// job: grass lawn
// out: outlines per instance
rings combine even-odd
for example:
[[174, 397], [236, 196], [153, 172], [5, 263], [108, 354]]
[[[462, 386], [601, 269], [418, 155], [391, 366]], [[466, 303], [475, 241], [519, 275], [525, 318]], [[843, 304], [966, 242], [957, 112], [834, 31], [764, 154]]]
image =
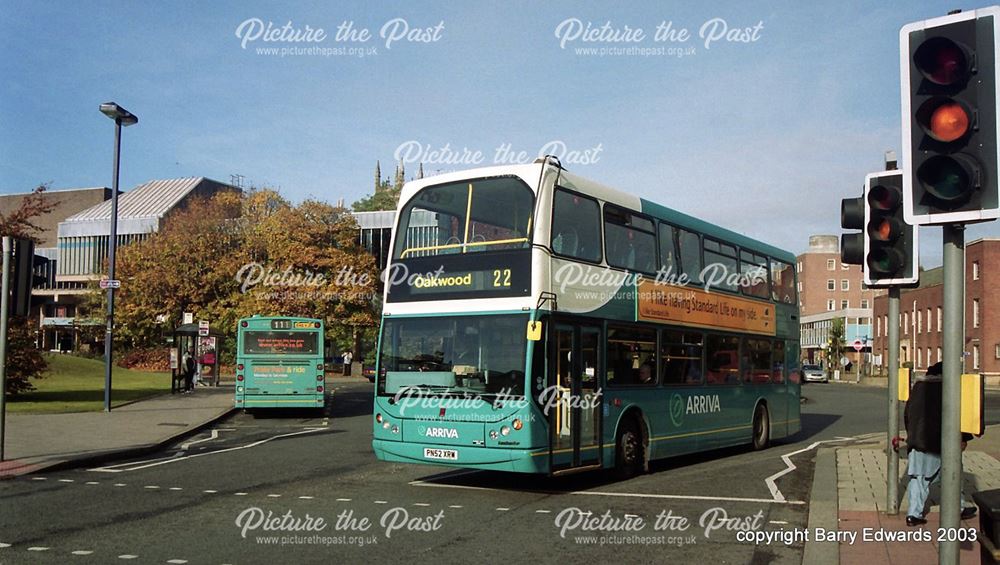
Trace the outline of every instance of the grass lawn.
[[[6, 408], [9, 413], [51, 413], [97, 411], [103, 410], [105, 366], [103, 360], [88, 359], [64, 354], [44, 354], [50, 368], [43, 378], [31, 381], [37, 390], [18, 395], [12, 399], [8, 398]], [[142, 398], [170, 392], [170, 373], [147, 372], [124, 369], [116, 366], [113, 370], [112, 391], [112, 407]]]

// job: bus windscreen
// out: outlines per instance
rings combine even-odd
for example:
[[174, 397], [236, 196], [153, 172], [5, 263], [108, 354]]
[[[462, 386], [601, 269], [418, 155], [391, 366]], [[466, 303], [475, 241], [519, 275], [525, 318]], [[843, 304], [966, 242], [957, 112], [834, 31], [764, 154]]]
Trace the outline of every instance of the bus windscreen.
[[244, 335], [243, 354], [300, 354], [313, 355], [318, 353], [318, 340], [319, 334], [315, 332], [269, 331], [246, 331]]

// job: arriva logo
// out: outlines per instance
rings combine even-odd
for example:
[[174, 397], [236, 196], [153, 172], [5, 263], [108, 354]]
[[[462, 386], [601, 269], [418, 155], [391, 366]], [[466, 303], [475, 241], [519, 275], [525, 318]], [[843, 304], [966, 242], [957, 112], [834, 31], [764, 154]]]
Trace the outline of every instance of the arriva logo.
[[718, 395], [697, 395], [688, 397], [685, 414], [700, 414], [717, 412], [721, 412], [721, 407]]
[[682, 424], [685, 411], [685, 407], [683, 399], [679, 394], [673, 394], [670, 399], [669, 406], [669, 416], [672, 423], [675, 427], [680, 427]]
[[441, 438], [454, 439], [458, 439], [458, 433], [456, 429], [433, 427], [428, 427], [424, 436], [428, 437]]

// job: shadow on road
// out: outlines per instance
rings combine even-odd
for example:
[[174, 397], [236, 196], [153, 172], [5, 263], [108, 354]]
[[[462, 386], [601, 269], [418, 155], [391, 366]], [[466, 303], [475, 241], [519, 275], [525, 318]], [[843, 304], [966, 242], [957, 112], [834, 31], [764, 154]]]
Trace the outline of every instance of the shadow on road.
[[[484, 488], [522, 492], [534, 492], [542, 494], [564, 494], [576, 491], [584, 491], [615, 484], [623, 484], [632, 479], [620, 480], [609, 469], [555, 477], [495, 471], [458, 470], [418, 478], [421, 482], [478, 488]], [[649, 473], [638, 477], [657, 474], [750, 452], [752, 448], [748, 445], [731, 447], [657, 460], [650, 462]]]
[[792, 443], [808, 440], [816, 436], [842, 418], [842, 415], [830, 414], [819, 414], [801, 413], [800, 418], [801, 428], [799, 432], [785, 439], [787, 442]]

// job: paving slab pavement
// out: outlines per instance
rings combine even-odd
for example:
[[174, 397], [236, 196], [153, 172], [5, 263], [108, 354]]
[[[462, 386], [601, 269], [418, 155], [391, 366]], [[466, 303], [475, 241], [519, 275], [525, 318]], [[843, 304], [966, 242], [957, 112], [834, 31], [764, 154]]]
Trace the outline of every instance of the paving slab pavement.
[[[904, 523], [908, 504], [906, 493], [906, 459], [900, 460], [900, 509], [897, 515], [886, 515], [886, 460], [884, 439], [865, 443], [821, 449], [818, 453], [812, 493], [808, 526], [814, 537], [816, 528], [830, 529], [833, 524], [842, 537], [836, 542], [811, 541], [806, 543], [804, 563], [834, 563], [870, 565], [895, 564], [915, 565], [938, 563], [937, 528], [939, 524], [939, 487], [931, 487], [927, 525], [915, 528], [909, 527]], [[983, 437], [972, 441], [963, 456], [963, 488], [968, 506], [973, 504], [972, 493], [1000, 488], [1000, 426], [990, 426]], [[960, 562], [964, 565], [981, 564], [979, 543], [972, 541], [961, 543]], [[961, 524], [968, 531], [979, 529], [979, 515]]]
[[233, 412], [233, 387], [199, 387], [191, 394], [165, 394], [114, 408], [109, 412], [89, 412], [50, 414], [8, 414], [6, 418], [5, 445], [5, 461], [0, 462], [0, 478], [7, 478], [48, 469], [85, 465], [112, 458], [147, 452], [185, 436], [190, 435]]

